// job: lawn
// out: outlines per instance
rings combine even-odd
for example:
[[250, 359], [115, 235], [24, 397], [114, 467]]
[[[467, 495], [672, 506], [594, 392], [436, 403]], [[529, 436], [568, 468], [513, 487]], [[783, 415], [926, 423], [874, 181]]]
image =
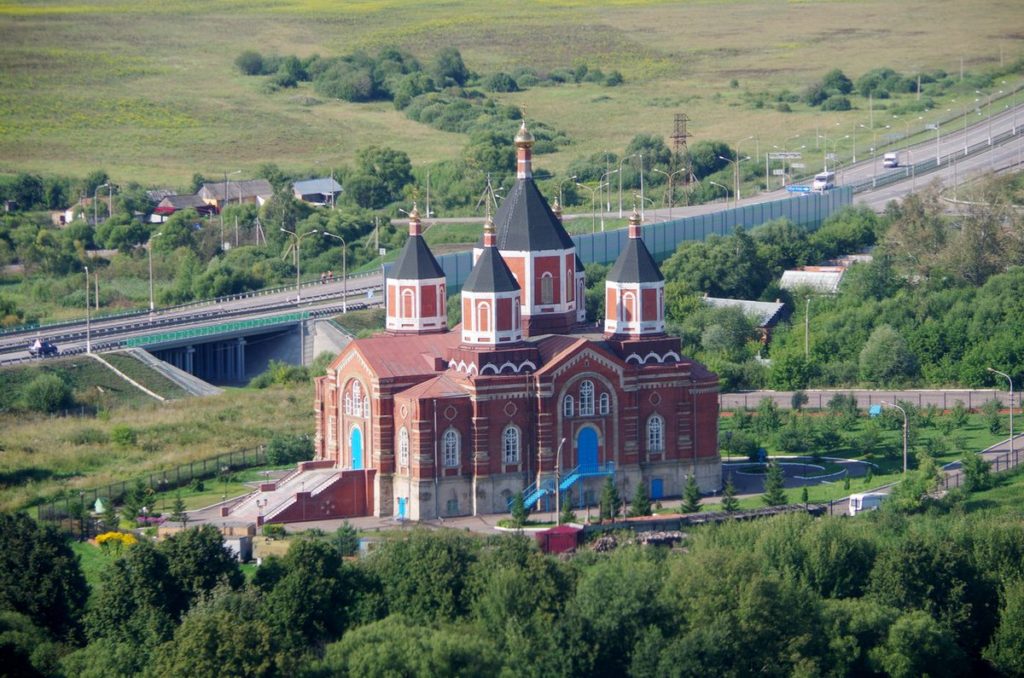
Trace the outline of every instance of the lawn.
[[382, 331], [385, 326], [385, 310], [376, 308], [353, 311], [336, 316], [332, 319], [336, 322], [352, 335], [357, 335], [361, 332], [371, 332]]
[[1009, 515], [1024, 516], [1024, 466], [1019, 466], [1014, 471], [996, 475], [996, 486], [990, 489], [970, 494], [964, 504], [964, 510], [968, 512], [975, 512], [982, 511]]
[[75, 401], [80, 404], [68, 407], [73, 412], [86, 413], [92, 411], [137, 407], [155, 402], [153, 398], [119, 377], [111, 370], [89, 356], [80, 355], [73, 357], [49, 359], [25, 365], [0, 368], [0, 421], [22, 405], [21, 398], [24, 387], [40, 374], [56, 374], [72, 388]]
[[[744, 0], [728, 3], [728, 21], [722, 21], [723, 3], [601, 0], [582, 6], [576, 2], [489, 3], [482, 0], [456, 0], [443, 5], [379, 0], [349, 4], [302, 0], [238, 5], [221, 0], [199, 4], [182, 0], [89, 0], [70, 4], [54, 0], [23, 0], [0, 4], [0, 172], [26, 171], [80, 175], [105, 167], [114, 181], [185, 186], [196, 171], [213, 177], [238, 168], [250, 176], [261, 163], [274, 162], [290, 172], [350, 162], [359, 148], [382, 142], [408, 152], [416, 164], [458, 157], [467, 139], [409, 121], [388, 102], [353, 104], [322, 100], [308, 84], [266, 95], [261, 91], [262, 79], [239, 75], [232, 62], [241, 51], [253, 48], [266, 54], [335, 55], [399, 44], [428, 64], [440, 45], [457, 46], [470, 69], [484, 75], [527, 66], [543, 72], [582, 64], [624, 74], [625, 84], [614, 88], [590, 83], [534, 88], [495, 97], [527, 108], [528, 115], [568, 132], [574, 143], [537, 162], [560, 173], [574, 157], [622, 149], [638, 132], [669, 136], [676, 113], [688, 113], [693, 141], [722, 138], [756, 156], [798, 134], [807, 154], [821, 153], [820, 134], [838, 140], [840, 156], [848, 153], [859, 124], [870, 123], [866, 102], [855, 96], [853, 111], [824, 113], [793, 103], [791, 114], [751, 104], [752, 95], [789, 89], [798, 93], [832, 67], [842, 67], [850, 77], [887, 65], [905, 72], [937, 68], [958, 72], [961, 57], [969, 72], [999, 64], [1001, 47], [1012, 60], [1019, 17], [1013, 2], [938, 0], [773, 3]], [[888, 122], [890, 101], [875, 101], [875, 126]], [[938, 104], [955, 112], [974, 88]], [[857, 143], [864, 150], [871, 142], [863, 132]]]

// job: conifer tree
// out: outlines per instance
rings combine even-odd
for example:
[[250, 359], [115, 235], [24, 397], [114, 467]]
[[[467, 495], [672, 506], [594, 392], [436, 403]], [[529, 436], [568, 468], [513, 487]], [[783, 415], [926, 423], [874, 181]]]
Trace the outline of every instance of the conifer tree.
[[188, 520], [185, 504], [179, 492], [176, 496], [173, 506], [173, 511], [170, 517], [172, 521], [180, 523], [182, 528], [186, 527]]
[[721, 504], [723, 510], [730, 513], [739, 510], [739, 503], [735, 496], [736, 494], [735, 487], [732, 480], [732, 476], [730, 475], [726, 483]]
[[809, 504], [809, 492], [807, 486], [803, 486], [801, 493], [801, 501], [805, 506]]
[[529, 516], [529, 512], [525, 505], [522, 491], [518, 492], [513, 498], [511, 509], [511, 515], [513, 523], [517, 527], [523, 527], [526, 523]]
[[572, 497], [572, 492], [570, 491], [565, 493], [563, 497], [559, 522], [562, 524], [575, 523], [577, 520], [577, 516], [573, 510]]
[[787, 500], [784, 491], [784, 478], [782, 470], [778, 463], [774, 461], [768, 464], [767, 472], [764, 485], [764, 493], [762, 499], [767, 506], [776, 506], [785, 505]]
[[684, 488], [684, 500], [681, 506], [682, 513], [693, 513], [701, 511], [702, 507], [700, 503], [701, 499], [700, 491], [694, 475], [690, 475]]
[[633, 517], [646, 516], [651, 515], [651, 503], [647, 493], [645, 483], [639, 482], [632, 499], [629, 512], [629, 516]]
[[608, 476], [602, 490], [599, 511], [599, 518], [602, 520], [615, 518], [617, 516], [622, 503], [612, 477]]

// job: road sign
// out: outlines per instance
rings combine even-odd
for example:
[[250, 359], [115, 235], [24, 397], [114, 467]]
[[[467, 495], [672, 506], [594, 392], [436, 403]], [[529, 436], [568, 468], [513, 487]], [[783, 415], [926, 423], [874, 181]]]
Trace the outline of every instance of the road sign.
[[772, 152], [768, 154], [769, 159], [774, 160], [796, 159], [800, 159], [803, 155], [799, 152]]
[[386, 249], [384, 248], [379, 248], [379, 254], [380, 256], [384, 256], [386, 253]]
[[796, 193], [807, 193], [811, 192], [811, 187], [806, 185], [787, 185], [786, 188], [787, 192]]
[[772, 175], [775, 176], [782, 176], [785, 174], [785, 170], [780, 168], [777, 168], [772, 170]]
[[874, 417], [879, 416], [882, 411], [881, 405], [876, 404], [869, 406], [869, 416]]
[[807, 166], [803, 163], [791, 163], [790, 166], [793, 169], [805, 169], [806, 167]]

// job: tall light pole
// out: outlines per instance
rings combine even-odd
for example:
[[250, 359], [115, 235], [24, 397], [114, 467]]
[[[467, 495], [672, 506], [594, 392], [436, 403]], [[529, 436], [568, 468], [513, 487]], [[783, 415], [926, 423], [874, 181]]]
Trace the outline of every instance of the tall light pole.
[[305, 233], [300, 234], [281, 227], [280, 231], [290, 234], [295, 240], [296, 254], [296, 283], [297, 293], [296, 302], [301, 303], [301, 254], [300, 247], [301, 239], [307, 236], [319, 233], [318, 228]]
[[720, 155], [719, 158], [733, 164], [734, 170], [734, 207], [738, 209], [738, 202], [740, 198], [739, 164], [744, 160], [748, 160], [749, 156], [742, 158], [737, 157], [735, 160]]
[[342, 245], [343, 263], [342, 275], [343, 283], [343, 313], [347, 313], [347, 243], [343, 237], [330, 232], [324, 231], [322, 235], [334, 238], [341, 241]]
[[1016, 457], [1014, 441], [1014, 428], [1013, 421], [1014, 399], [1014, 391], [1012, 378], [1008, 374], [992, 368], [988, 366], [987, 371], [1004, 377], [1009, 382], [1010, 412], [1010, 455], [1014, 460], [1014, 464], [1016, 464]]
[[908, 456], [908, 419], [906, 411], [903, 407], [896, 403], [890, 403], [882, 400], [882, 405], [897, 409], [902, 413], [904, 423], [903, 430], [903, 474], [906, 475], [908, 468]]
[[88, 266], [84, 266], [85, 276], [85, 297], [86, 319], [86, 352], [91, 354], [91, 329], [90, 308], [89, 297], [90, 291], [89, 282], [89, 271]]
[[555, 481], [556, 525], [561, 525], [561, 510], [560, 497], [561, 493], [560, 484], [561, 453], [566, 440], [564, 437], [560, 441], [556, 452], [555, 469]]
[[686, 171], [686, 166], [670, 173], [656, 168], [652, 168], [652, 171], [662, 174], [667, 177], [668, 187], [669, 219], [671, 222], [672, 218], [672, 210], [674, 202], [673, 197], [673, 177], [682, 172]]
[[618, 169], [611, 170], [601, 175], [599, 182], [601, 184], [607, 189], [607, 202], [605, 208], [602, 213], [602, 217], [601, 221], [602, 227], [602, 231], [604, 231], [604, 222], [605, 214], [611, 210], [610, 199], [610, 181], [605, 181], [610, 175], [619, 173]]
[[157, 237], [162, 236], [162, 231], [150, 236], [149, 242], [147, 244], [149, 279], [149, 303], [150, 313], [154, 312], [155, 308], [154, 297], [153, 262], [152, 253], [152, 240]]
[[618, 215], [620, 219], [623, 217], [622, 190], [622, 170], [624, 162], [629, 159], [639, 155], [635, 153], [624, 157], [619, 161], [618, 176]]
[[809, 360], [809, 312], [810, 296], [806, 297], [805, 312], [805, 360]]
[[[228, 177], [241, 173], [241, 169], [230, 173], [226, 171], [224, 173], [224, 198], [220, 208], [220, 248], [223, 248], [224, 244], [224, 218], [223, 214], [224, 208], [228, 206], [229, 202], [229, 186], [230, 186]], [[241, 192], [239, 187], [239, 204], [241, 204]]]
[[719, 183], [709, 180], [709, 184], [716, 186], [723, 189], [723, 200], [728, 203], [728, 197], [730, 190], [729, 188]]
[[110, 186], [109, 182], [97, 186], [94, 189], [94, 197], [93, 201], [94, 215], [94, 219], [93, 224], [94, 226], [98, 225], [98, 215], [97, 208], [98, 194], [98, 190], [101, 188]]
[[592, 233], [596, 233], [596, 192], [602, 187], [592, 188], [582, 183], [576, 182], [576, 186], [590, 191], [592, 198]]

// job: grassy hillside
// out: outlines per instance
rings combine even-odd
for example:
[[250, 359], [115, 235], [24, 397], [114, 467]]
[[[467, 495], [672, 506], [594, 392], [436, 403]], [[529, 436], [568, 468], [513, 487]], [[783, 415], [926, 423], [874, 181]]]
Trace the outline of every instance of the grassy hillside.
[[[592, 84], [540, 87], [498, 97], [527, 107], [528, 114], [567, 131], [575, 143], [540, 163], [558, 171], [576, 156], [621, 148], [637, 133], [670, 134], [675, 112], [688, 113], [694, 140], [757, 138], [761, 151], [799, 133], [815, 148], [815, 135], [828, 128], [842, 138], [867, 121], [867, 109], [827, 114], [795, 104], [792, 114], [746, 104], [751, 93], [785, 88], [800, 91], [830, 68], [839, 67], [853, 78], [875, 67], [890, 66], [904, 72], [937, 68], [957, 73], [962, 55], [968, 70], [998, 64], [1002, 47], [1008, 60], [1019, 56], [1019, 8], [1013, 3], [991, 0], [968, 3], [951, 0], [816, 2], [668, 2], [618, 0], [494, 3], [477, 0], [413, 3], [388, 0], [337, 3], [312, 0], [196, 3], [184, 0], [91, 0], [70, 4], [54, 0], [0, 2], [0, 171], [29, 171], [80, 175], [105, 167], [114, 180], [185, 185], [195, 171], [212, 176], [239, 169], [247, 173], [269, 160], [290, 171], [350, 161], [357, 148], [380, 142], [407, 151], [416, 164], [458, 155], [466, 139], [410, 122], [389, 103], [347, 104], [331, 100], [310, 106], [310, 85], [266, 95], [260, 92], [261, 79], [242, 76], [232, 65], [237, 54], [251, 48], [265, 53], [334, 55], [398, 44], [427, 63], [440, 46], [456, 45], [470, 68], [482, 75], [526, 65], [542, 71], [581, 63], [624, 73], [625, 85], [613, 88]], [[742, 152], [756, 151], [749, 140]]]
[[[308, 409], [313, 397], [310, 384], [262, 389], [232, 389], [220, 396], [177, 400], [160, 403], [138, 392], [141, 398], [113, 404], [96, 417], [57, 417], [0, 411], [0, 511], [26, 506], [36, 498], [50, 496], [62, 489], [95, 486], [210, 457], [229, 450], [250, 449], [264, 443], [276, 433], [312, 433], [313, 421]], [[22, 378], [18, 372], [0, 371], [5, 393], [18, 391]], [[72, 363], [78, 366], [96, 365], [116, 380], [115, 374], [91, 360]], [[75, 376], [85, 382], [85, 370]]]

